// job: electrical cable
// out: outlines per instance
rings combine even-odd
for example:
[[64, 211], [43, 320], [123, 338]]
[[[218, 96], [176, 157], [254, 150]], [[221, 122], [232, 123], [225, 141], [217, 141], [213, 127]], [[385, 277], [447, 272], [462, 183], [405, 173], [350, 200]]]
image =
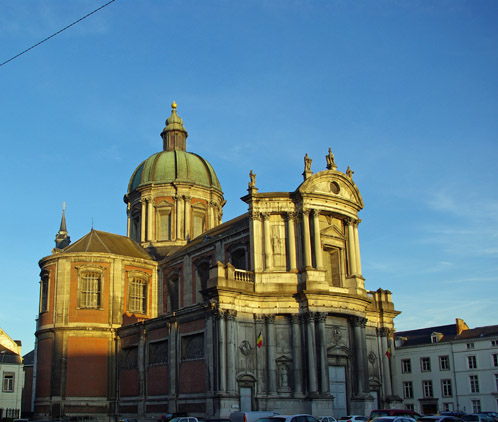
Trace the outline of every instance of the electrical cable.
[[4, 62], [0, 64], [0, 67], [10, 62], [38, 46], [52, 38], [71, 27], [97, 12], [112, 3], [117, 0], [110, 0], [109, 2], [98, 8], [86, 15], [74, 22], [55, 33], [46, 38], [29, 48], [23, 51], [15, 56]]

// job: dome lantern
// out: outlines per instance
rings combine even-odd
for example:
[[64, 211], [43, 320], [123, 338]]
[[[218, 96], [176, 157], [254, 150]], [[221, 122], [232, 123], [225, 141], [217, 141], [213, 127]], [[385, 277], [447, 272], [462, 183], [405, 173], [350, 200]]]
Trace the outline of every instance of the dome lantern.
[[189, 135], [183, 125], [183, 121], [177, 114], [176, 110], [177, 106], [176, 102], [173, 102], [171, 106], [172, 108], [171, 114], [169, 118], [165, 122], [166, 125], [161, 134], [163, 141], [163, 151], [173, 151], [175, 150], [186, 151], [186, 139]]

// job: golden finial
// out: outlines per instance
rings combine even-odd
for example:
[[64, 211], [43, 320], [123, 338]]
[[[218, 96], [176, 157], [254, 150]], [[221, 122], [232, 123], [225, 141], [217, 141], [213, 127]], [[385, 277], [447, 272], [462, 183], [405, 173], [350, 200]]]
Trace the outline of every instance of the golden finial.
[[174, 100], [171, 106], [172, 108], [176, 110], [177, 106], [176, 102]]

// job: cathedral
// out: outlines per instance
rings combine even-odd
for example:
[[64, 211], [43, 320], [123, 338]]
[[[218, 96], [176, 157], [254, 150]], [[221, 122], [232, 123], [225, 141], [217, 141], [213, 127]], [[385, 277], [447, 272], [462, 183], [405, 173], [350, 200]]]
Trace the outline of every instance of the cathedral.
[[93, 229], [72, 244], [68, 235], [64, 210], [52, 253], [40, 260], [40, 301], [37, 321], [34, 378], [34, 418], [109, 421], [131, 418], [144, 422], [178, 412], [205, 418], [226, 418], [233, 411], [270, 410], [285, 414], [300, 413], [323, 415], [369, 414], [372, 408], [387, 407], [399, 400], [391, 380], [394, 375], [389, 356], [396, 312], [388, 290], [367, 290], [362, 273], [358, 232], [363, 201], [350, 169], [339, 171], [330, 147], [323, 160], [323, 168], [313, 173], [311, 157], [304, 156], [303, 182], [291, 192], [258, 192], [255, 173], [250, 172], [246, 194], [241, 198], [247, 205], [247, 213], [222, 223], [224, 196], [215, 171], [206, 159], [187, 150], [187, 132], [174, 104], [161, 136], [164, 149], [144, 160], [132, 174], [124, 197], [127, 213], [127, 237]]

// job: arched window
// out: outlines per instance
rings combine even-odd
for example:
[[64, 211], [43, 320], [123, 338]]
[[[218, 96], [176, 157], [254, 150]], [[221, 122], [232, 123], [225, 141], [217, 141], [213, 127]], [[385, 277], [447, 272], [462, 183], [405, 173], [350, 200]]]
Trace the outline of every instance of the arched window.
[[178, 272], [174, 272], [167, 276], [167, 301], [168, 309], [167, 307], [168, 312], [173, 312], [179, 309], [180, 305], [180, 277]]
[[43, 271], [41, 275], [40, 290], [40, 307], [39, 312], [42, 313], [47, 311], [48, 309], [48, 303], [49, 281], [49, 272], [45, 271]]
[[248, 265], [247, 246], [239, 244], [229, 250], [229, 261], [235, 268], [244, 270], [248, 270]]

